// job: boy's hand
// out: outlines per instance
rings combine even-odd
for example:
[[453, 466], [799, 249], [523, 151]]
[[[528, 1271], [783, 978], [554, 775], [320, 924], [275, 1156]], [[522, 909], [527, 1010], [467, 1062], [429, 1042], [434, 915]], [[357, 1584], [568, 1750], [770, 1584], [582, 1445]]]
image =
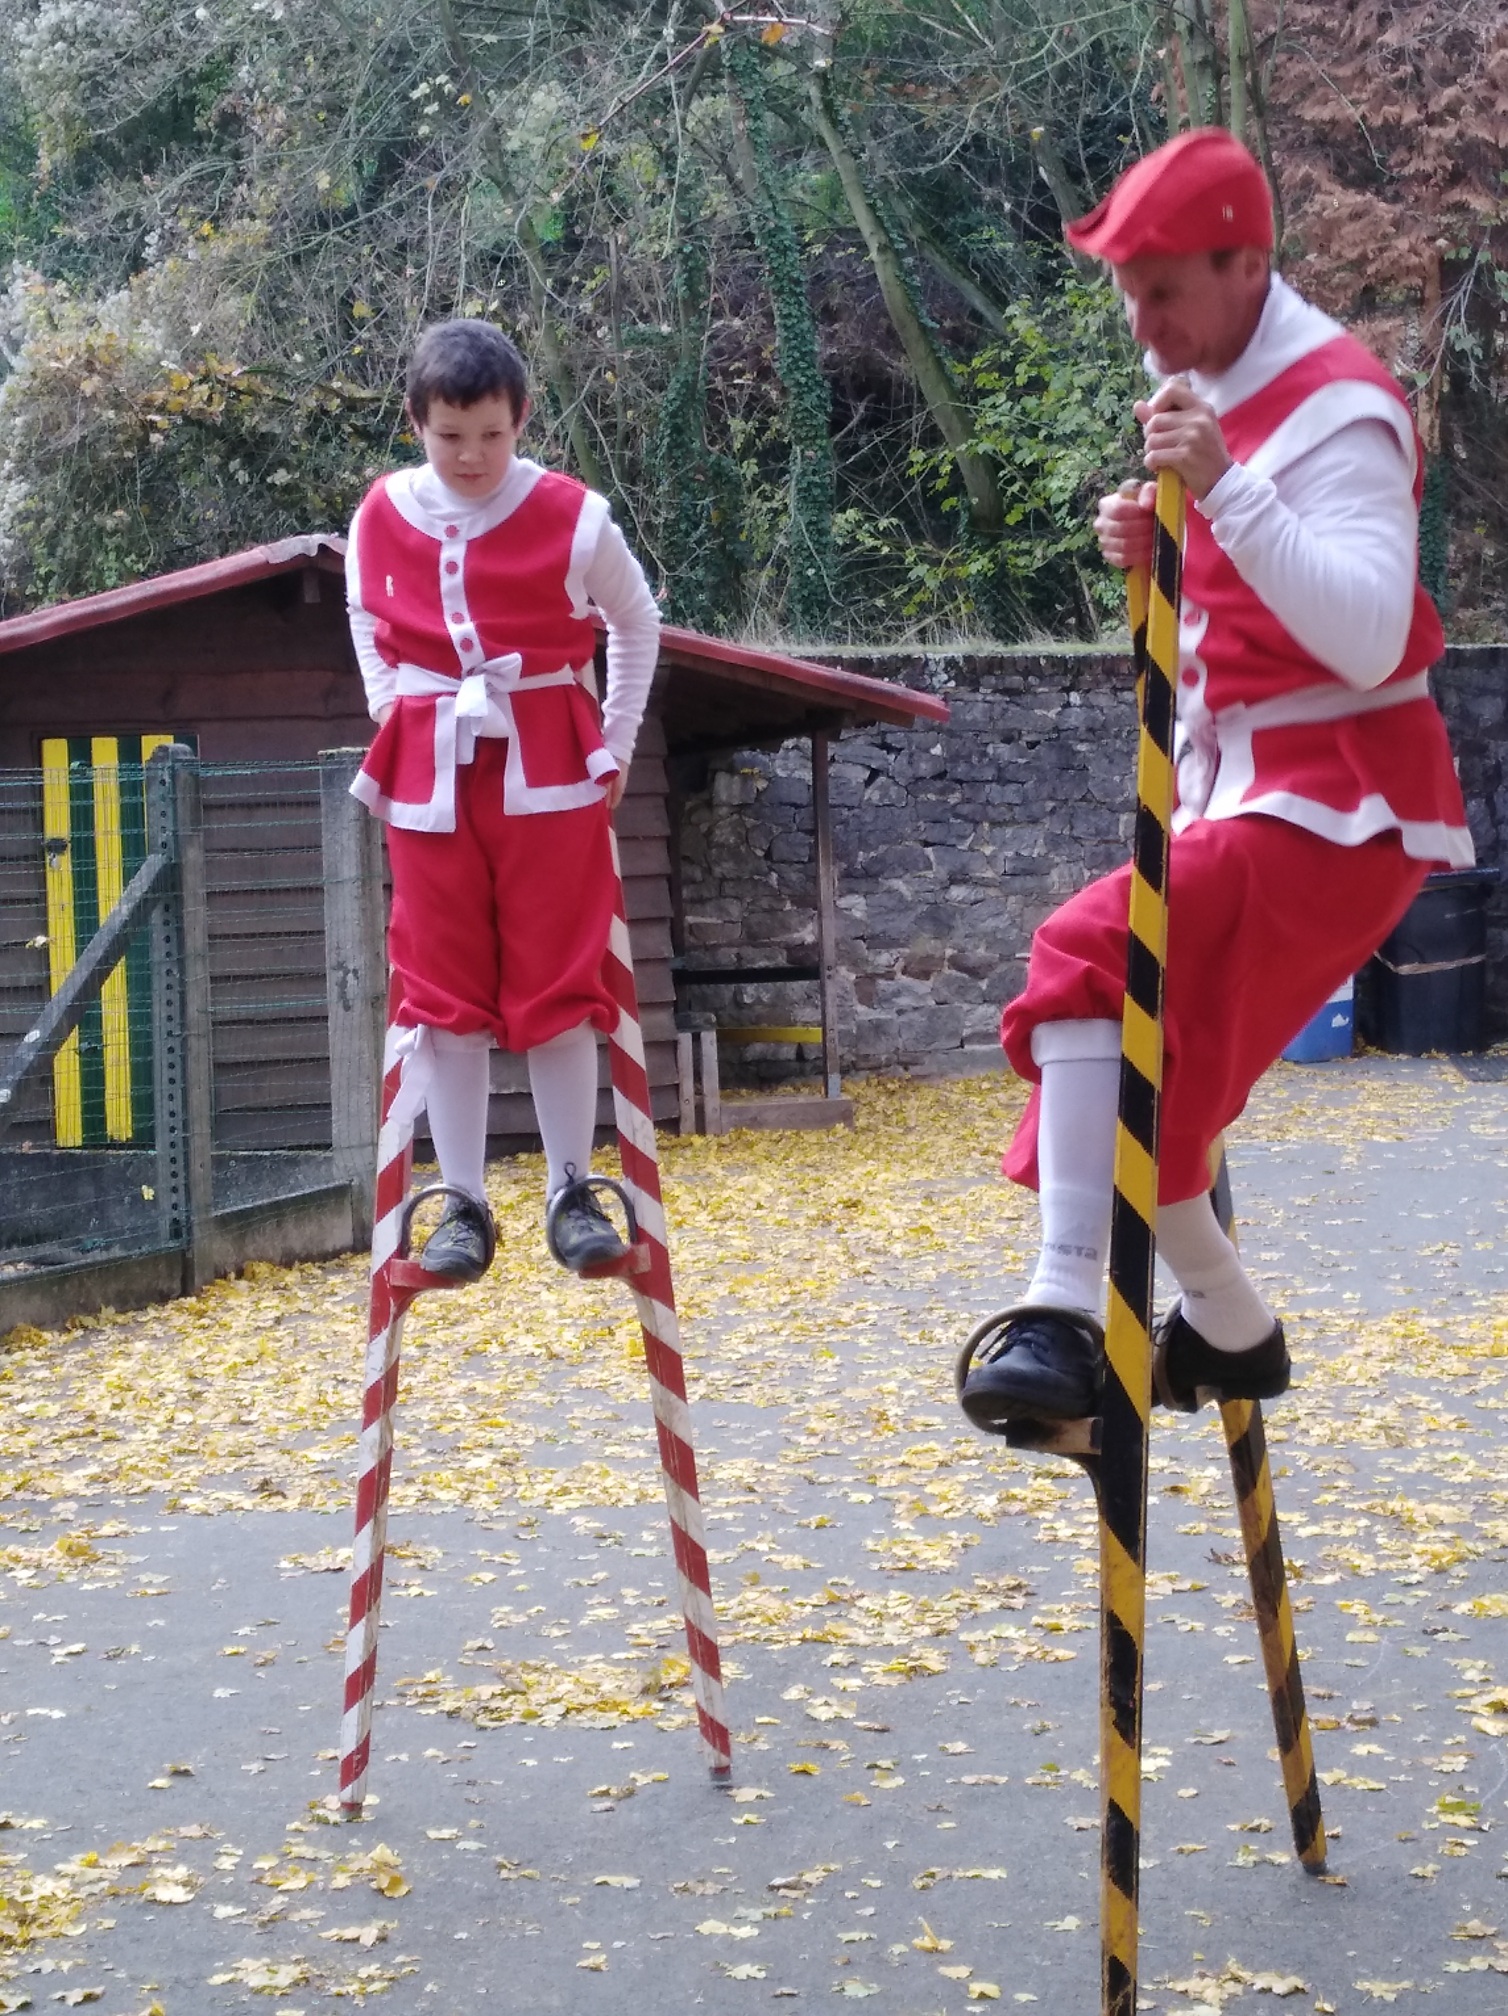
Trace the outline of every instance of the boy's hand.
[[628, 779], [628, 769], [626, 765], [605, 782], [604, 789], [607, 808], [610, 814], [617, 809], [624, 796]]
[[1151, 566], [1156, 484], [1130, 482], [1120, 491], [1101, 498], [1094, 524], [1103, 556], [1109, 565], [1123, 571]]
[[1215, 410], [1178, 379], [1163, 385], [1150, 401], [1138, 401], [1132, 410], [1144, 428], [1145, 466], [1153, 472], [1169, 468], [1182, 476], [1193, 498], [1203, 500], [1232, 465]]

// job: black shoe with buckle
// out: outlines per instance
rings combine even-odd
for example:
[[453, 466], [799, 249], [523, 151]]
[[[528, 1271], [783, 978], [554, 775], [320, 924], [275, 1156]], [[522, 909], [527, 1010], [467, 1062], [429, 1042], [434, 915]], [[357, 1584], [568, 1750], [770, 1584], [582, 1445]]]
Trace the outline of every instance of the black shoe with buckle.
[[592, 1184], [600, 1178], [568, 1181], [550, 1200], [547, 1221], [547, 1241], [554, 1257], [564, 1268], [576, 1273], [626, 1258], [629, 1250], [595, 1196]]
[[1174, 1411], [1194, 1413], [1201, 1407], [1200, 1391], [1207, 1391], [1216, 1401], [1272, 1399], [1284, 1393], [1290, 1384], [1291, 1364], [1281, 1323], [1276, 1321], [1269, 1335], [1253, 1346], [1239, 1351], [1218, 1350], [1206, 1341], [1185, 1318], [1181, 1301], [1175, 1301], [1154, 1332], [1153, 1372], [1155, 1395], [1160, 1403]]
[[1024, 1305], [1003, 1312], [974, 1332], [958, 1365], [958, 1399], [973, 1424], [989, 1431], [1015, 1420], [1069, 1420], [1092, 1416], [1098, 1410], [1103, 1377], [1103, 1331], [1097, 1320], [1080, 1312]]
[[495, 1224], [487, 1206], [469, 1197], [452, 1197], [420, 1253], [419, 1264], [427, 1271], [461, 1284], [476, 1281], [485, 1274], [494, 1256], [496, 1239]]

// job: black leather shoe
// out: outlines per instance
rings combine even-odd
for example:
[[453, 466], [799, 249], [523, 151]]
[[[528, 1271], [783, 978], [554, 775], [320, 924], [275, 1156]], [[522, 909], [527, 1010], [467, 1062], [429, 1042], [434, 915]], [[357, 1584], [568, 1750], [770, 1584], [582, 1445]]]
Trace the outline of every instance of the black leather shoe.
[[611, 1221], [602, 1208], [587, 1181], [569, 1183], [551, 1201], [549, 1219], [549, 1244], [556, 1260], [569, 1271], [580, 1273], [584, 1268], [608, 1264], [626, 1257], [628, 1250]]
[[495, 1251], [495, 1224], [487, 1207], [469, 1198], [452, 1198], [419, 1255], [420, 1265], [427, 1271], [462, 1284], [481, 1279], [490, 1265]]
[[1067, 1420], [1092, 1416], [1098, 1410], [1103, 1376], [1103, 1329], [1092, 1317], [1076, 1312], [1024, 1306], [990, 1319], [995, 1331], [970, 1347], [972, 1359], [958, 1390], [962, 1409], [977, 1426], [989, 1430], [1014, 1419]]
[[1194, 1413], [1200, 1408], [1200, 1389], [1206, 1389], [1218, 1400], [1263, 1400], [1280, 1396], [1290, 1385], [1291, 1364], [1281, 1323], [1276, 1321], [1267, 1338], [1242, 1351], [1222, 1351], [1210, 1345], [1185, 1318], [1178, 1300], [1155, 1328], [1153, 1362], [1154, 1388], [1157, 1401], [1175, 1411]]

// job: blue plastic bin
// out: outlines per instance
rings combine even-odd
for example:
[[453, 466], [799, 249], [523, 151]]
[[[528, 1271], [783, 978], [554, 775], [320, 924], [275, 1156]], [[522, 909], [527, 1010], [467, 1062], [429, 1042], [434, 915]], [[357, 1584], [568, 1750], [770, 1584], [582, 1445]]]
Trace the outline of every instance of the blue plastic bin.
[[1354, 1039], [1354, 979], [1348, 978], [1282, 1052], [1284, 1060], [1297, 1063], [1312, 1063], [1335, 1060], [1352, 1054]]

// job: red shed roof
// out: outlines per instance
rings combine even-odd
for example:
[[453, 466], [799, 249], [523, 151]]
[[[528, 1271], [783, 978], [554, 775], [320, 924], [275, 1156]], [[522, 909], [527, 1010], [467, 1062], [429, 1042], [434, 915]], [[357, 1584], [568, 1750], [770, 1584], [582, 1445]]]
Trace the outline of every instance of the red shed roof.
[[329, 573], [344, 574], [344, 541], [325, 534], [290, 538], [88, 596], [70, 600], [0, 621], [0, 656], [55, 638], [86, 631], [165, 607], [198, 599], [311, 565]]
[[[672, 743], [723, 740], [727, 733], [773, 732], [865, 721], [905, 726], [921, 720], [947, 721], [949, 709], [942, 699], [895, 684], [768, 649], [730, 642], [671, 625], [662, 631], [660, 693], [689, 733], [671, 737]], [[156, 610], [242, 587], [307, 566], [337, 576], [344, 573], [345, 539], [323, 534], [294, 537], [0, 621], [0, 657], [62, 637], [150, 614]]]
[[807, 729], [874, 721], [908, 727], [922, 720], [946, 722], [950, 712], [944, 700], [897, 684], [763, 648], [740, 644], [669, 625], [662, 630], [660, 668], [655, 690], [662, 695], [662, 712], [670, 747], [726, 743], [730, 735], [793, 734]]

